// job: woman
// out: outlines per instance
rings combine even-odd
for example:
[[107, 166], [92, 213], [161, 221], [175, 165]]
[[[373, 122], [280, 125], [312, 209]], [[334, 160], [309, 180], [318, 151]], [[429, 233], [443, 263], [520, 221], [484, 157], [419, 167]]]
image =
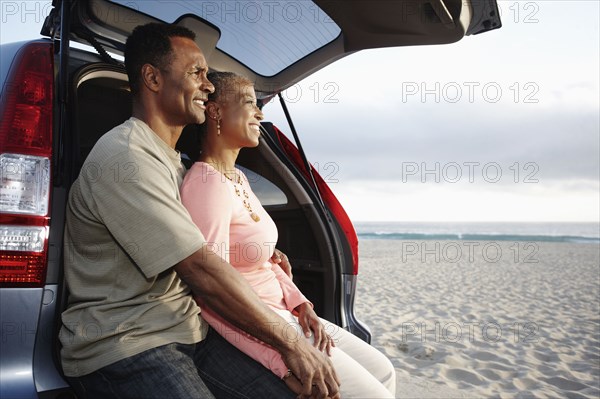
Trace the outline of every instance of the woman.
[[[393, 398], [395, 387], [394, 369], [388, 359], [375, 349], [339, 327], [317, 317], [310, 302], [302, 294], [288, 276], [272, 258], [277, 240], [277, 228], [252, 191], [245, 174], [234, 166], [240, 149], [246, 147], [255, 147], [259, 144], [260, 126], [263, 114], [257, 106], [253, 84], [247, 79], [231, 73], [211, 73], [208, 78], [216, 88], [206, 104], [207, 121], [203, 128], [200, 159], [189, 170], [181, 187], [183, 203], [213, 249], [236, 268], [246, 279], [262, 300], [290, 324], [290, 339], [297, 339], [299, 334], [304, 335], [320, 350], [330, 356], [340, 380], [341, 397], [372, 398]], [[231, 325], [204, 306], [201, 314], [211, 326], [236, 347], [262, 364], [285, 381], [292, 391], [300, 394], [300, 381], [291, 374], [277, 351]]]

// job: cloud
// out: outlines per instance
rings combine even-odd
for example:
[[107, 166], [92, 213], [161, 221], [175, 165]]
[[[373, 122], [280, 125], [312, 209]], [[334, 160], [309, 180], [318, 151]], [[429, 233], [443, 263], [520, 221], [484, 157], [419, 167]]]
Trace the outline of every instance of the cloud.
[[600, 221], [600, 212], [597, 206], [600, 200], [600, 185], [585, 182], [576, 190], [572, 190], [572, 185], [566, 187], [562, 184], [538, 185], [515, 185], [510, 191], [498, 185], [469, 185], [429, 184], [411, 183], [403, 184], [395, 180], [385, 181], [371, 181], [364, 180], [345, 182], [331, 186], [352, 220], [395, 221], [569, 221]]
[[500, 107], [473, 106], [456, 109], [436, 104], [398, 106], [397, 112], [369, 113], [362, 108], [349, 107], [324, 110], [318, 108], [309, 115], [299, 112], [295, 114], [295, 123], [310, 161], [322, 165], [334, 163], [338, 166], [340, 179], [400, 179], [402, 170], [416, 164], [421, 171], [440, 169], [450, 173], [460, 164], [463, 173], [470, 172], [469, 168], [482, 168], [487, 165], [489, 174], [500, 168], [505, 177], [501, 182], [534, 178], [543, 182], [559, 179], [583, 179], [598, 180], [600, 167], [599, 119], [597, 111], [567, 111], [534, 107], [526, 111], [519, 110], [510, 112]]
[[[364, 51], [345, 58], [306, 79], [290, 97], [289, 108], [308, 157], [327, 180], [353, 220], [378, 220], [455, 221], [465, 220], [582, 221], [599, 220], [600, 184], [600, 125], [598, 3], [579, 1], [575, 3], [558, 2], [500, 3], [504, 28], [481, 36], [468, 37], [453, 45]], [[278, 108], [269, 106], [266, 110], [267, 117], [288, 133], [287, 123]]]

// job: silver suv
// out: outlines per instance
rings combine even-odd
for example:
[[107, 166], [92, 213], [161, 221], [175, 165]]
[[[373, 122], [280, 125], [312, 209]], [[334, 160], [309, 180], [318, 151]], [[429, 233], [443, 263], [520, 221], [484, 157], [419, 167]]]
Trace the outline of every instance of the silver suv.
[[[126, 73], [120, 60], [128, 34], [139, 24], [160, 21], [179, 24], [196, 32], [198, 44], [203, 51], [211, 69], [233, 71], [251, 78], [263, 104], [315, 71], [351, 53], [368, 48], [448, 43], [501, 26], [496, 0], [276, 1], [210, 1], [54, 0], [54, 8], [42, 27], [43, 40], [2, 45], [2, 93], [0, 105], [0, 212], [0, 398], [73, 397], [61, 375], [57, 335], [66, 295], [62, 273], [64, 216], [67, 194], [89, 151], [100, 136], [130, 116], [131, 102]], [[293, 264], [295, 282], [314, 304], [316, 312], [369, 342], [370, 332], [354, 315], [354, 298], [358, 272], [358, 241], [352, 223], [330, 189], [307, 160], [284, 103], [280, 95], [295, 143], [270, 123], [264, 123], [263, 137], [258, 148], [244, 150], [237, 161], [250, 177], [253, 188], [276, 223], [281, 236], [277, 246], [289, 255]], [[183, 153], [196, 154], [194, 141], [184, 135], [178, 146]], [[73, 41], [90, 45], [96, 50], [82, 50], [71, 45]]]

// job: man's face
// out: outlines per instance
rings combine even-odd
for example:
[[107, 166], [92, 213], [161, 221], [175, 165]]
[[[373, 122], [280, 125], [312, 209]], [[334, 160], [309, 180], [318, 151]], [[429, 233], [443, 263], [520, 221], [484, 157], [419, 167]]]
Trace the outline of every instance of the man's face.
[[214, 87], [207, 79], [208, 66], [202, 52], [192, 39], [180, 37], [171, 37], [173, 56], [171, 62], [161, 73], [163, 84], [159, 93], [161, 106], [166, 120], [173, 126], [183, 126], [193, 123], [202, 124], [205, 120], [205, 105], [208, 94], [214, 91]]

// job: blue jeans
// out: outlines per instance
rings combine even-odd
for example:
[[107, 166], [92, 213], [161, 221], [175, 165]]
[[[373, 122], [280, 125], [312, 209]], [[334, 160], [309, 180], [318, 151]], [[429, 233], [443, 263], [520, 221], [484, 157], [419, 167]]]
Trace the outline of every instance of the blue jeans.
[[241, 399], [260, 398], [293, 398], [297, 397], [287, 387], [284, 382], [267, 369], [235, 348], [214, 331], [210, 329], [206, 339], [196, 345], [188, 345], [175, 343], [148, 350], [105, 367], [85, 376], [67, 378], [79, 399], [99, 399], [112, 398], [116, 399], [177, 398], [185, 399], [208, 398], [237, 398]]

